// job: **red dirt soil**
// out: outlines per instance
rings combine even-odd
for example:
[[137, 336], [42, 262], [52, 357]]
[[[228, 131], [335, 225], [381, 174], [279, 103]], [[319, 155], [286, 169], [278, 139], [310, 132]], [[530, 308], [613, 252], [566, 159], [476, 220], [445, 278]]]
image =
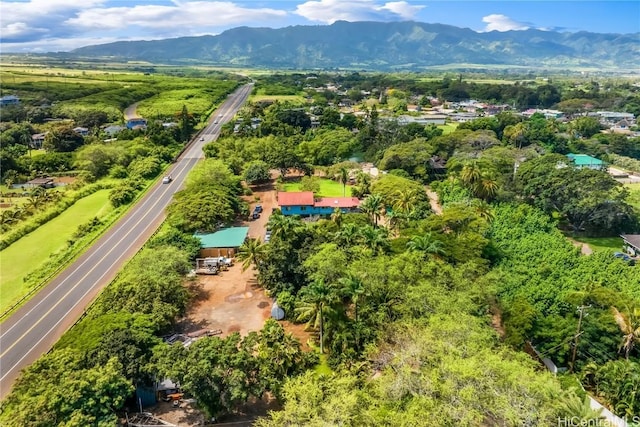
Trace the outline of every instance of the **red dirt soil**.
[[[216, 275], [199, 275], [188, 285], [195, 296], [186, 316], [178, 322], [177, 328], [180, 332], [187, 333], [205, 329], [222, 331], [219, 337], [225, 337], [235, 332], [245, 335], [252, 331], [259, 331], [269, 317], [273, 301], [259, 285], [256, 280], [253, 267], [243, 272], [241, 264], [237, 263]], [[235, 224], [239, 226], [249, 226], [248, 237], [264, 239], [266, 224], [274, 208], [277, 208], [276, 193], [272, 183], [262, 186], [253, 188], [253, 195], [245, 197], [246, 201], [251, 203], [251, 208], [259, 202], [264, 210], [257, 220]], [[179, 426], [191, 426], [202, 425], [204, 419], [202, 415], [192, 404], [181, 403], [180, 407], [173, 407], [170, 403], [160, 402], [153, 407], [146, 409], [163, 420]], [[248, 403], [238, 414], [227, 417], [219, 422], [232, 422], [236, 426], [251, 425], [255, 417], [267, 415], [267, 410], [277, 409], [277, 402], [266, 397]], [[280, 324], [301, 341], [304, 350], [310, 350], [308, 342], [312, 334], [304, 330], [305, 326], [284, 321]]]

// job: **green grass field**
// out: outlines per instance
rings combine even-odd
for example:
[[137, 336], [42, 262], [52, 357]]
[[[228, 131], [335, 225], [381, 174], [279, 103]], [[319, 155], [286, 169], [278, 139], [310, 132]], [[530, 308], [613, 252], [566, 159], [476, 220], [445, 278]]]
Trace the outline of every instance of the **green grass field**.
[[630, 194], [628, 199], [628, 203], [635, 207], [635, 208], [640, 209], [640, 184], [626, 184], [625, 186], [628, 190]]
[[601, 251], [606, 250], [621, 251], [623, 246], [623, 242], [622, 238], [618, 237], [574, 237], [574, 240], [584, 243], [588, 244], [590, 248], [594, 251]]
[[457, 129], [458, 125], [458, 123], [448, 123], [444, 125], [440, 125], [437, 127], [443, 130], [443, 135], [445, 135], [449, 134], [453, 132]]
[[23, 281], [30, 272], [35, 270], [45, 263], [51, 254], [63, 249], [79, 225], [87, 222], [94, 217], [105, 217], [112, 209], [108, 199], [109, 190], [101, 190], [80, 200], [60, 215], [14, 243], [0, 252], [0, 312], [3, 312], [29, 292]]
[[[320, 179], [318, 181], [320, 185], [320, 190], [316, 194], [316, 196], [321, 197], [344, 197], [343, 189], [343, 185], [339, 182], [327, 179]], [[284, 184], [284, 191], [291, 192], [302, 191], [300, 182], [292, 182]], [[351, 185], [346, 185], [346, 195], [348, 198], [351, 194], [350, 189]]]
[[304, 97], [299, 95], [265, 95], [260, 94], [256, 95], [251, 95], [249, 102], [256, 102], [268, 100], [269, 101], [282, 101], [280, 102], [288, 101], [297, 104], [305, 103], [306, 101]]

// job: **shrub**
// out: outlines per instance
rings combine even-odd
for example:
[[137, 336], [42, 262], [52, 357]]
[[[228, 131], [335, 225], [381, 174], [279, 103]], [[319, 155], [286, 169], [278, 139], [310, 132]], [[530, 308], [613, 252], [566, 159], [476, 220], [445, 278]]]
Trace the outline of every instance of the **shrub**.
[[134, 159], [129, 166], [131, 176], [138, 176], [145, 179], [150, 179], [156, 177], [160, 173], [161, 169], [161, 161], [157, 157], [153, 156], [151, 157]]
[[112, 190], [109, 195], [109, 199], [113, 206], [117, 207], [128, 204], [133, 201], [136, 195], [137, 191], [134, 183], [129, 180], [123, 182]]

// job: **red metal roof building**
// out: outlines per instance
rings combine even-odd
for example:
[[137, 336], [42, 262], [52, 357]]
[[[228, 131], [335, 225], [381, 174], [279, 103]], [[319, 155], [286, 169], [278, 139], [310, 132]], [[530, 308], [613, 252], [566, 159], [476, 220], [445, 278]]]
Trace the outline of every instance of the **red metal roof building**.
[[277, 196], [278, 200], [278, 204], [281, 206], [314, 206], [314, 196], [313, 192], [309, 191], [303, 192], [279, 192]]
[[357, 211], [361, 201], [355, 197], [330, 197], [315, 199], [312, 191], [305, 192], [278, 192], [278, 203], [284, 215], [298, 215], [303, 216], [326, 215], [331, 215], [337, 207], [344, 213]]
[[355, 197], [337, 197], [333, 198], [321, 198], [316, 201], [314, 206], [317, 207], [346, 208], [357, 208], [360, 204], [360, 200]]

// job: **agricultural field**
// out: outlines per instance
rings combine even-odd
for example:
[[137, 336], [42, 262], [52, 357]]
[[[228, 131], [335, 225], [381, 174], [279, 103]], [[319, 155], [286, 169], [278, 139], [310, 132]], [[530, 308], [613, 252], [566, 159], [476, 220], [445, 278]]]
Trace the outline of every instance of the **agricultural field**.
[[278, 101], [283, 102], [288, 101], [296, 104], [305, 103], [306, 101], [304, 97], [299, 95], [272, 95], [261, 94], [257, 95], [253, 95], [249, 98], [251, 102], [269, 101]]
[[79, 225], [87, 222], [94, 217], [103, 218], [113, 210], [108, 199], [109, 190], [99, 190], [77, 202], [60, 215], [40, 227], [33, 232], [23, 237], [4, 250], [0, 251], [0, 313], [4, 311], [29, 291], [24, 280], [29, 273], [42, 266], [53, 253], [64, 249]]
[[229, 93], [239, 84], [241, 77], [223, 74], [217, 71], [199, 72], [194, 76], [188, 76], [183, 73], [174, 75], [99, 70], [67, 70], [55, 68], [32, 69], [1, 66], [0, 73], [4, 92], [17, 95], [26, 104], [51, 104], [55, 113], [72, 116], [74, 111], [98, 109], [107, 113], [112, 120], [120, 120], [122, 111], [129, 105], [142, 100], [138, 112], [144, 117], [171, 117], [186, 105], [189, 112], [198, 116], [207, 114]]

